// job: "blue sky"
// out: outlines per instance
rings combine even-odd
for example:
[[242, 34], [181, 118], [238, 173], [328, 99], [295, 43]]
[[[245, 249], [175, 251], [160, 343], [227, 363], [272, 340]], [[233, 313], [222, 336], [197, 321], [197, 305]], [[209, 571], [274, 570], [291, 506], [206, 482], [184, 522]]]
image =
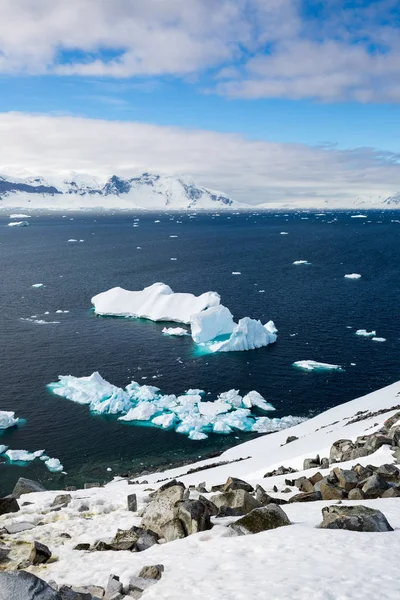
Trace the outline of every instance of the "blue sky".
[[[182, 139], [194, 130], [225, 134], [227, 144], [231, 133], [253, 142], [254, 164], [260, 160], [258, 153], [278, 143], [280, 153], [287, 150], [291, 168], [307, 163], [298, 147], [295, 160], [293, 145], [303, 145], [305, 157], [318, 151], [335, 168], [344, 163], [342, 151], [352, 153], [352, 175], [364, 183], [359, 193], [369, 193], [365, 175], [386, 166], [384, 192], [395, 191], [400, 184], [395, 153], [400, 153], [400, 3], [396, 0], [352, 1], [336, 0], [163, 0], [76, 0], [3, 0], [0, 9], [0, 109], [3, 139], [10, 138], [12, 161], [0, 154], [0, 170], [15, 168], [38, 170], [34, 158], [39, 150], [32, 134], [27, 141], [26, 128], [34, 127], [36, 115], [47, 115], [50, 131], [42, 130], [43, 168], [62, 172], [75, 162], [76, 170], [95, 167], [98, 162], [94, 150], [90, 150], [84, 165], [71, 139], [71, 154], [64, 165], [46, 162], [46, 155], [54, 153], [56, 142], [51, 134], [55, 121], [60, 127], [64, 117], [79, 119], [80, 128], [91, 128], [93, 120], [117, 124], [156, 126], [170, 141], [171, 127], [178, 128]], [[186, 173], [188, 166], [182, 161], [152, 161], [150, 155], [143, 167]], [[129, 168], [116, 156], [106, 167], [117, 171]], [[141, 168], [142, 162], [128, 145], [133, 169]], [[20, 113], [26, 131], [20, 131], [11, 113]], [[192, 151], [203, 160], [203, 146]], [[378, 192], [375, 180], [371, 185], [371, 194]], [[199, 178], [208, 181], [207, 168]], [[218, 185], [218, 178], [211, 176], [211, 185]], [[26, 143], [32, 144], [31, 153], [26, 154]], [[265, 185], [275, 183], [275, 172]], [[357, 174], [354, 152], [359, 153]], [[333, 170], [331, 177], [335, 181], [339, 175]], [[244, 189], [242, 180], [235, 189]], [[221, 183], [230, 178], [227, 172]], [[340, 175], [346, 181], [348, 172]]]

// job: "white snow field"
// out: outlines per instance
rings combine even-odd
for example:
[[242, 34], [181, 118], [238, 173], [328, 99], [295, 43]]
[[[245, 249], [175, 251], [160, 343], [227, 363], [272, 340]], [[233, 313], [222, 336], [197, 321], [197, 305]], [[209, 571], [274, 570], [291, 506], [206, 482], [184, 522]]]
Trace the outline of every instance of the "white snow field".
[[361, 278], [361, 274], [353, 273], [351, 274], [345, 274], [344, 277], [348, 279], [359, 279]]
[[[361, 504], [382, 511], [395, 531], [384, 533], [365, 533], [317, 528], [322, 519], [321, 509], [337, 501], [326, 501], [287, 504], [283, 508], [293, 525], [246, 536], [234, 536], [226, 527], [235, 517], [213, 519], [214, 529], [135, 553], [123, 551], [83, 552], [72, 549], [78, 543], [91, 543], [114, 536], [118, 528], [125, 530], [140, 523], [140, 517], [127, 510], [127, 495], [137, 494], [139, 511], [146, 503], [149, 487], [154, 489], [169, 479], [176, 478], [188, 485], [205, 481], [207, 487], [225, 482], [229, 476], [239, 477], [254, 485], [261, 484], [270, 495], [287, 499], [288, 495], [271, 491], [275, 484], [281, 490], [288, 475], [263, 478], [264, 473], [282, 465], [300, 469], [295, 477], [310, 476], [319, 469], [301, 470], [304, 458], [328, 455], [331, 444], [339, 439], [352, 439], [380, 428], [385, 420], [397, 412], [393, 407], [400, 404], [400, 381], [387, 387], [329, 410], [288, 430], [257, 438], [224, 452], [218, 460], [224, 461], [243, 460], [212, 468], [217, 459], [201, 461], [189, 467], [211, 467], [200, 472], [187, 475], [188, 466], [146, 476], [146, 484], [128, 485], [128, 480], [116, 479], [104, 487], [71, 492], [72, 502], [60, 512], [50, 512], [50, 505], [59, 492], [53, 491], [24, 495], [24, 500], [33, 503], [22, 507], [19, 513], [0, 516], [0, 527], [23, 521], [42, 525], [13, 535], [13, 540], [26, 543], [35, 539], [49, 546], [56, 560], [47, 564], [28, 569], [47, 581], [54, 580], [61, 584], [106, 586], [110, 573], [117, 574], [125, 585], [144, 565], [163, 564], [165, 568], [161, 580], [144, 591], [142, 600], [295, 600], [364, 600], [368, 598], [398, 600], [398, 561], [400, 554], [400, 498], [353, 501], [343, 500], [343, 505]], [[378, 465], [394, 462], [389, 446], [383, 446], [372, 455], [335, 465], [347, 469], [356, 463]], [[389, 411], [380, 415], [366, 415], [363, 420], [349, 423], [359, 411], [377, 411], [383, 409]], [[289, 434], [299, 438], [289, 443], [284, 443]], [[66, 531], [73, 539], [59, 537]], [[89, 510], [81, 511], [84, 504]], [[324, 476], [330, 470], [322, 470]]]
[[207, 438], [209, 433], [229, 434], [235, 431], [254, 432], [275, 431], [302, 421], [303, 418], [289, 415], [281, 419], [256, 416], [250, 412], [253, 407], [266, 411], [274, 411], [274, 407], [254, 390], [242, 397], [237, 390], [230, 390], [219, 395], [215, 402], [205, 402], [202, 398], [204, 390], [189, 390], [183, 395], [162, 395], [158, 387], [141, 385], [133, 381], [123, 389], [115, 386], [105, 380], [97, 372], [88, 377], [59, 376], [59, 381], [49, 384], [48, 388], [55, 394], [79, 404], [87, 404], [91, 412], [99, 414], [119, 415], [119, 420], [141, 422], [166, 429], [174, 429], [178, 433], [186, 435], [192, 440], [199, 440]]
[[16, 425], [20, 422], [20, 419], [15, 417], [15, 412], [9, 411], [0, 411], [0, 430], [3, 430], [12, 427]]
[[294, 367], [307, 371], [321, 371], [338, 370], [340, 371], [344, 369], [339, 365], [320, 362], [315, 361], [311, 360], [301, 360], [293, 363]]
[[96, 314], [103, 315], [145, 318], [154, 321], [171, 321], [189, 324], [192, 315], [212, 306], [217, 306], [220, 302], [220, 296], [215, 292], [207, 292], [199, 296], [188, 293], [174, 293], [170, 287], [162, 283], [155, 283], [139, 291], [129, 291], [122, 288], [116, 287], [95, 296], [91, 300]]

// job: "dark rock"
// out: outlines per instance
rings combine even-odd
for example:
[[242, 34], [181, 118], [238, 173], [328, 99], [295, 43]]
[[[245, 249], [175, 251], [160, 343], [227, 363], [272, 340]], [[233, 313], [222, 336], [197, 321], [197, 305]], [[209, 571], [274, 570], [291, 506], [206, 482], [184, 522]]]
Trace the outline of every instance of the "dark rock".
[[289, 503], [300, 502], [310, 502], [315, 501], [322, 500], [322, 496], [320, 492], [312, 492], [310, 493], [303, 493], [297, 494], [289, 499]]
[[290, 467], [281, 466], [281, 467], [270, 472], [267, 472], [264, 476], [264, 478], [268, 478], [268, 477], [284, 475], [293, 473], [297, 472], [297, 470]]
[[86, 504], [81, 504], [77, 509], [78, 512], [88, 512], [89, 510], [89, 506]]
[[137, 511], [137, 498], [136, 494], [131, 494], [127, 496], [127, 499], [128, 511], [135, 512]]
[[281, 492], [282, 493], [291, 493], [292, 491], [291, 489], [287, 487], [287, 488], [282, 489]]
[[60, 538], [71, 539], [72, 536], [69, 534], [65, 532], [61, 533], [59, 535]]
[[206, 482], [203, 482], [199, 484], [195, 487], [195, 490], [202, 494], [207, 493], [208, 493], [206, 486]]
[[278, 491], [278, 489], [276, 485], [274, 485], [273, 488], [273, 492], [277, 493]]
[[90, 483], [84, 483], [84, 489], [87, 489], [98, 488], [102, 487], [100, 483], [101, 482], [94, 482]]
[[320, 492], [323, 500], [327, 500], [342, 499], [347, 497], [345, 490], [335, 485], [330, 484], [326, 481], [322, 481], [320, 487]]
[[18, 512], [20, 510], [19, 505], [16, 499], [11, 496], [5, 496], [7, 497], [0, 498], [0, 515], [4, 515], [5, 514]]
[[297, 436], [288, 436], [286, 440], [286, 444], [288, 444], [299, 439]]
[[189, 535], [211, 529], [212, 525], [210, 519], [210, 514], [206, 505], [202, 502], [198, 500], [187, 500], [178, 504], [178, 517], [181, 521], [187, 535]]
[[32, 545], [32, 549], [28, 559], [29, 562], [34, 565], [44, 564], [50, 559], [52, 555], [50, 549], [46, 545], [34, 540]]
[[180, 519], [175, 518], [170, 521], [166, 523], [162, 526], [161, 533], [162, 537], [168, 542], [169, 542], [186, 537], [186, 532]]
[[283, 526], [290, 525], [290, 521], [284, 511], [277, 505], [270, 504], [268, 506], [255, 509], [240, 519], [229, 525], [229, 528], [239, 535], [245, 535], [258, 533], [265, 530], [274, 529]]
[[320, 468], [323, 469], [328, 469], [330, 465], [329, 459], [326, 457], [325, 457], [321, 459]]
[[9, 553], [10, 553], [11, 549], [11, 547], [3, 545], [0, 542], [0, 564], [3, 562], [7, 561]]
[[385, 464], [378, 467], [376, 474], [381, 477], [386, 481], [393, 482], [398, 482], [400, 479], [400, 471], [395, 465], [391, 464]]
[[20, 477], [17, 482], [12, 492], [12, 497], [19, 499], [23, 494], [34, 492], [42, 492], [46, 490], [41, 484], [35, 481]]
[[240, 510], [233, 508], [225, 506], [221, 506], [217, 514], [217, 518], [230, 517], [242, 516], [242, 512]]
[[5, 571], [0, 573], [0, 600], [61, 600], [60, 594], [44, 581], [31, 573], [24, 571]]
[[142, 530], [142, 531], [137, 540], [135, 548], [139, 553], [149, 548], [158, 543], [159, 537], [157, 534], [150, 530]]
[[51, 507], [65, 507], [71, 502], [72, 498], [70, 494], [60, 494], [62, 495], [57, 495], [54, 499], [51, 505]]
[[218, 492], [222, 492], [224, 489], [224, 485], [226, 484], [219, 484], [211, 487], [211, 492], [215, 493]]
[[256, 500], [260, 503], [260, 506], [269, 504], [271, 498], [267, 493], [262, 486], [261, 486], [257, 484], [255, 490], [255, 496]]
[[224, 506], [237, 509], [243, 516], [255, 508], [259, 508], [261, 506], [260, 502], [246, 491], [244, 490], [238, 489], [236, 490], [231, 490], [227, 492], [213, 496], [211, 500], [217, 507], [219, 509]]
[[349, 459], [344, 458], [348, 453], [356, 447], [352, 441], [353, 440], [343, 439], [338, 440], [331, 446], [329, 460], [330, 458], [330, 462], [342, 462]]
[[313, 486], [318, 482], [322, 480], [323, 478], [322, 474], [319, 471], [313, 475], [312, 476], [308, 478], [311, 483]]
[[65, 489], [65, 491], [77, 491], [77, 488], [74, 486], [66, 486]]
[[142, 568], [138, 575], [139, 578], [158, 580], [162, 578], [162, 574], [164, 571], [164, 565], [160, 564], [156, 564], [158, 565], [145, 566]]
[[382, 493], [381, 497], [384, 498], [396, 498], [400, 497], [400, 488], [398, 487], [390, 487]]
[[60, 586], [59, 591], [62, 600], [92, 600], [92, 595], [87, 589], [83, 588], [64, 584], [64, 585]]
[[349, 491], [357, 486], [358, 480], [357, 475], [354, 471], [350, 470], [345, 470], [338, 467], [333, 469], [333, 472], [338, 482], [339, 487], [343, 488], [344, 490]]
[[322, 512], [323, 520], [319, 527], [325, 529], [344, 529], [353, 531], [368, 532], [383, 532], [394, 531], [381, 511], [360, 505], [356, 506], [336, 506], [323, 507]]
[[394, 450], [393, 455], [396, 463], [399, 464], [400, 464], [400, 447], [399, 447]]
[[352, 469], [356, 474], [358, 479], [362, 480], [367, 478], [373, 475], [373, 471], [367, 467], [358, 464], [354, 466], [353, 465]]
[[365, 498], [365, 496], [363, 492], [360, 488], [354, 488], [348, 492], [348, 499], [351, 500], [361, 500]]
[[211, 516], [216, 516], [218, 513], [218, 509], [213, 502], [212, 502], [203, 496], [200, 495], [198, 499], [200, 501], [204, 504], [205, 504]]
[[365, 482], [362, 488], [366, 498], [377, 498], [381, 496], [384, 491], [390, 487], [388, 483], [378, 475], [374, 473], [374, 475], [368, 478]]
[[105, 541], [101, 540], [95, 544], [94, 549], [102, 551], [106, 550], [123, 551], [128, 550], [143, 551], [158, 543], [158, 535], [154, 532], [137, 526], [133, 526], [128, 530], [123, 530], [119, 529], [113, 539]]
[[377, 433], [367, 438], [365, 446], [369, 452], [369, 454], [374, 452], [384, 445], [392, 445], [392, 440], [390, 437]]
[[371, 452], [365, 447], [357, 447], [353, 449], [348, 453], [348, 454], [344, 456], [344, 460], [353, 460], [364, 457], [370, 454]]
[[303, 470], [306, 470], [320, 466], [320, 458], [318, 454], [314, 459], [310, 458], [304, 459], [303, 466]]
[[85, 551], [90, 550], [91, 545], [89, 544], [91, 543], [79, 543], [73, 548], [74, 550]]
[[227, 492], [231, 490], [235, 490], [239, 489], [244, 490], [250, 493], [254, 491], [254, 488], [248, 483], [240, 479], [232, 477], [229, 477], [224, 486], [223, 492]]

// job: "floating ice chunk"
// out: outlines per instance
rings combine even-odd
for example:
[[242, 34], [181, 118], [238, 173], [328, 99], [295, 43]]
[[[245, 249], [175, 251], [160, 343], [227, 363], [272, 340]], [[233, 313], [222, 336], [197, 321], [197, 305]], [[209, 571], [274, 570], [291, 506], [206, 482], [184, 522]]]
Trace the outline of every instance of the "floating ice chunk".
[[341, 366], [333, 364], [319, 362], [311, 360], [304, 360], [300, 361], [293, 362], [293, 366], [303, 370], [310, 371], [319, 371], [336, 370], [341, 371], [343, 370]]
[[44, 463], [49, 471], [55, 473], [62, 472], [64, 468], [59, 459], [55, 458], [48, 458]]
[[0, 445], [0, 455], [5, 453], [8, 448], [8, 446], [4, 445]]
[[311, 263], [306, 260], [298, 260], [293, 262], [293, 265], [300, 265], [304, 264], [306, 265], [310, 265]]
[[9, 428], [17, 425], [20, 421], [20, 419], [15, 417], [15, 412], [9, 411], [0, 411], [0, 430]]
[[192, 430], [189, 434], [189, 439], [194, 440], [202, 440], [207, 438], [208, 437], [207, 434], [201, 432], [196, 430]]
[[198, 403], [198, 409], [200, 414], [205, 416], [210, 417], [229, 412], [232, 408], [231, 404], [220, 402], [222, 401], [206, 402], [203, 401]]
[[178, 236], [176, 235], [171, 235], [168, 237], [173, 238], [178, 238]]
[[367, 218], [367, 215], [359, 214], [357, 215], [351, 215], [351, 218]]
[[40, 288], [44, 286], [44, 284], [42, 283], [38, 283], [36, 284], [32, 284], [32, 286], [30, 287], [35, 288]]
[[361, 278], [361, 274], [353, 273], [351, 274], [345, 274], [344, 277], [348, 279], [359, 279]]
[[213, 432], [219, 434], [228, 434], [232, 433], [232, 429], [225, 421], [221, 420], [216, 420], [214, 424], [213, 425]]
[[206, 309], [196, 314], [192, 315], [190, 323], [191, 327], [191, 333], [193, 340], [197, 343], [202, 343], [210, 341], [220, 336], [229, 335], [232, 333], [235, 327], [233, 316], [228, 308], [222, 305], [218, 305]]
[[142, 421], [146, 421], [151, 420], [154, 415], [159, 412], [157, 407], [153, 404], [149, 402], [143, 402], [134, 408], [130, 409], [128, 413], [117, 420], [124, 421], [135, 421], [133, 420]]
[[176, 328], [163, 328], [162, 333], [167, 335], [174, 336], [185, 336], [189, 335], [188, 331], [187, 330], [183, 328], [178, 327]]
[[31, 452], [24, 450], [6, 450], [5, 454], [11, 462], [31, 462], [43, 455], [45, 451], [41, 450], [33, 452]]
[[8, 223], [8, 226], [11, 227], [25, 227], [29, 226], [29, 222], [27, 221], [15, 221]]
[[30, 317], [32, 318], [20, 318], [21, 321], [25, 321], [30, 322], [37, 324], [43, 325], [52, 324], [58, 324], [61, 322], [57, 321], [47, 321], [39, 319], [34, 318]]
[[155, 321], [173, 321], [189, 324], [191, 316], [209, 307], [218, 305], [221, 297], [215, 292], [207, 292], [197, 297], [189, 293], [174, 293], [169, 286], [162, 283], [156, 283], [140, 291], [129, 291], [119, 287], [113, 288], [97, 295], [92, 298], [92, 304], [94, 305], [96, 314], [105, 315], [145, 318]]
[[170, 258], [171, 261], [177, 261], [177, 258]]
[[71, 243], [76, 243], [79, 241], [76, 239], [70, 238], [72, 239], [68, 239], [68, 242]]
[[259, 417], [252, 427], [252, 431], [260, 433], [267, 433], [276, 431], [297, 425], [300, 423], [305, 421], [306, 419], [302, 417], [294, 417], [290, 415], [280, 418], [282, 419], [271, 419], [267, 417]]
[[31, 215], [25, 214], [12, 214], [8, 216], [10, 217], [8, 218], [13, 219], [20, 219], [31, 218]]
[[241, 275], [241, 272], [235, 271], [236, 272], [232, 272], [232, 275]]
[[373, 336], [372, 341], [379, 342], [385, 342], [386, 340], [386, 338], [380, 337], [374, 337]]
[[238, 322], [229, 338], [225, 341], [215, 342], [208, 343], [208, 347], [212, 352], [243, 351], [263, 347], [275, 342], [277, 338], [276, 329], [272, 321], [270, 321], [266, 324], [262, 325], [261, 321], [245, 317]]
[[237, 408], [242, 408], [243, 406], [242, 397], [243, 396], [239, 395], [239, 390], [232, 389], [230, 390], [222, 393], [218, 396], [218, 400], [222, 402], [225, 402], [231, 405], [232, 407]]
[[245, 408], [257, 407], [265, 411], [274, 411], [275, 407], [271, 404], [267, 402], [260, 393], [254, 390], [244, 396], [242, 401]]
[[372, 337], [376, 336], [376, 331], [374, 330], [369, 332], [365, 329], [360, 329], [355, 332], [355, 335], [359, 336], [368, 337]]
[[283, 232], [285, 231], [281, 232], [280, 231], [280, 235], [288, 235], [288, 232]]
[[196, 395], [200, 395], [201, 396], [205, 394], [205, 391], [200, 389], [193, 389], [191, 388], [184, 393], [188, 396]]
[[164, 429], [172, 429], [176, 421], [176, 416], [172, 413], [166, 413], [153, 418], [152, 423]]

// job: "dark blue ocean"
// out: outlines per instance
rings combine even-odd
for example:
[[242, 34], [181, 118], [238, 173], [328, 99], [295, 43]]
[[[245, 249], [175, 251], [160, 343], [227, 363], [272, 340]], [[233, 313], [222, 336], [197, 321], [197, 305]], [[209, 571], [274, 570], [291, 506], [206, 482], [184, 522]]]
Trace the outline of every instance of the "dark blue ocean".
[[[255, 388], [276, 406], [276, 416], [292, 415], [309, 416], [398, 380], [400, 375], [400, 229], [400, 212], [369, 212], [366, 219], [350, 218], [353, 213], [258, 214], [123, 214], [35, 215], [27, 228], [10, 228], [5, 214], [0, 219], [0, 259], [1, 263], [0, 326], [0, 410], [13, 410], [27, 422], [0, 435], [0, 442], [13, 449], [40, 450], [60, 459], [68, 475], [50, 474], [39, 460], [25, 468], [0, 462], [0, 493], [7, 493], [20, 475], [40, 480], [47, 486], [81, 485], [85, 481], [110, 479], [113, 474], [150, 468], [186, 459], [195, 459], [250, 438], [250, 434], [210, 435], [207, 440], [194, 442], [182, 435], [153, 428], [131, 426], [110, 418], [91, 415], [88, 408], [54, 396], [45, 387], [61, 375], [89, 376], [94, 370], [119, 387], [133, 380], [159, 386], [164, 393], [181, 393], [190, 388], [201, 388], [215, 395], [235, 387], [244, 393]], [[260, 350], [197, 356], [191, 338], [175, 338], [161, 335], [164, 324], [136, 320], [96, 317], [91, 310], [91, 296], [117, 285], [136, 291], [159, 280], [170, 285], [174, 291], [200, 293], [215, 289], [237, 319], [247, 315], [265, 322], [272, 318], [279, 331], [277, 343]], [[342, 365], [344, 372], [305, 373], [291, 367], [294, 361], [309, 359]], [[380, 344], [353, 334], [357, 328], [373, 329], [388, 341]], [[32, 316], [61, 323], [43, 326], [23, 319]], [[361, 280], [346, 280], [345, 273], [362, 273]], [[291, 264], [300, 259], [311, 261], [311, 266]], [[67, 243], [69, 238], [84, 239], [83, 243]], [[133, 218], [140, 218], [140, 227], [133, 227]], [[44, 288], [31, 288], [34, 283], [44, 283]], [[58, 309], [71, 311], [56, 315]]]

